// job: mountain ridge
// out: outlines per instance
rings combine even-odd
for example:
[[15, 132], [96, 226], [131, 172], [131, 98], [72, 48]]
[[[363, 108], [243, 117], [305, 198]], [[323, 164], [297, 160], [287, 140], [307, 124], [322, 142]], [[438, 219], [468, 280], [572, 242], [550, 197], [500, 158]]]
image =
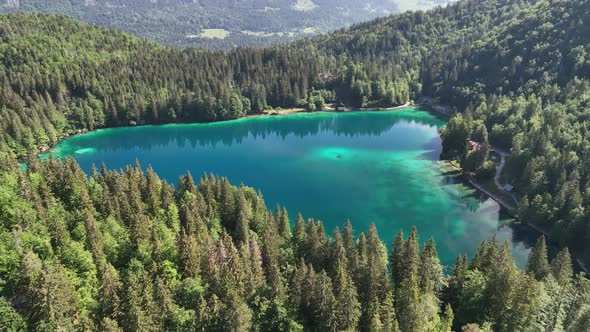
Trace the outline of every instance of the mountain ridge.
[[[217, 1], [207, 0], [193, 1], [179, 0], [151, 1], [125, 0], [81, 0], [77, 1], [59, 0], [49, 2], [36, 0], [4, 0], [0, 5], [0, 13], [20, 12], [41, 12], [66, 15], [89, 23], [118, 29], [162, 43], [174, 46], [194, 46], [225, 49], [237, 46], [267, 46], [331, 30], [354, 23], [380, 16], [388, 15], [399, 11], [396, 2], [387, 0], [374, 0], [359, 2], [355, 0], [340, 1], [328, 0], [250, 0], [237, 2], [229, 0]], [[414, 3], [410, 7], [426, 7], [444, 3], [448, 0], [439, 0], [424, 3], [404, 0], [404, 4]]]

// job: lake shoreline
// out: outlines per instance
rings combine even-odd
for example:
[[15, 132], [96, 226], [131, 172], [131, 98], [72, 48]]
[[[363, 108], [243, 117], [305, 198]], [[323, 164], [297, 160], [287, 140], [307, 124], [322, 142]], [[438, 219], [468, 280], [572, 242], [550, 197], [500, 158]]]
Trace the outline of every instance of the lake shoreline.
[[[272, 113], [256, 114], [248, 114], [242, 117], [235, 119], [229, 119], [217, 121], [203, 122], [176, 122], [153, 124], [127, 125], [115, 126], [110, 126], [98, 128], [92, 130], [78, 129], [71, 133], [66, 133], [61, 136], [53, 143], [49, 143], [38, 146], [37, 150], [34, 154], [38, 157], [42, 154], [49, 152], [50, 154], [53, 147], [59, 144], [65, 140], [75, 136], [101, 130], [119, 128], [127, 128], [143, 126], [175, 125], [188, 124], [202, 124], [222, 122], [233, 121], [243, 119], [249, 119], [269, 117], [286, 116], [298, 114], [347, 113], [378, 111], [393, 111], [408, 108], [414, 106], [419, 107], [428, 105], [414, 104], [411, 102], [407, 102], [402, 105], [387, 107], [363, 108], [344, 110], [346, 111], [339, 111], [332, 107], [327, 107], [320, 111], [312, 112], [308, 112], [302, 108], [292, 108], [271, 112], [279, 112], [274, 114]], [[19, 158], [19, 162], [27, 162], [24, 160]]]
[[[332, 108], [327, 108], [321, 111], [313, 112], [307, 112], [303, 109], [299, 108], [280, 110], [275, 114], [268, 113], [264, 114], [252, 114], [236, 119], [209, 122], [209, 123], [222, 122], [244, 119], [271, 117], [279, 116], [282, 117], [296, 114], [329, 113], [347, 113], [391, 111], [406, 109], [413, 106], [420, 107], [427, 107], [429, 111], [447, 117], [451, 115], [451, 107], [439, 105], [430, 100], [422, 98], [419, 102], [415, 104], [410, 102], [401, 105], [390, 107], [350, 109], [343, 111]], [[459, 172], [464, 183], [481, 193], [497, 202], [505, 212], [507, 212], [512, 218], [519, 219], [514, 209], [507, 206], [500, 200], [496, 198], [493, 194], [486, 190], [473, 179], [471, 179], [458, 168], [447, 160], [441, 160], [441, 162], [447, 165], [454, 170]], [[53, 144], [47, 144], [39, 147], [38, 152], [34, 154], [38, 157], [43, 154], [48, 153], [50, 156], [54, 147], [65, 140], [79, 135], [107, 129], [120, 128], [139, 127], [134, 125], [123, 125], [125, 126], [100, 128], [93, 130], [77, 130], [63, 135]], [[526, 225], [532, 229], [545, 235], [547, 233], [532, 225], [515, 220], [515, 222], [521, 224]], [[577, 256], [574, 258], [583, 271], [588, 271]], [[155, 126], [161, 125], [188, 124], [192, 124], [197, 122], [190, 123], [176, 122], [178, 123], [155, 124]]]
[[[473, 199], [478, 193], [461, 185], [460, 178], [455, 176], [450, 187], [434, 188], [439, 182], [439, 171], [432, 168], [432, 161], [440, 159], [440, 137], [437, 129], [446, 121], [428, 108], [411, 107], [397, 111], [357, 112], [353, 114], [322, 112], [313, 115], [303, 114], [273, 119], [269, 117], [253, 120], [226, 121], [212, 124], [145, 126], [125, 129], [101, 130], [74, 138], [54, 147], [56, 157], [72, 156], [77, 159], [83, 171], [88, 174], [93, 164], [98, 165], [103, 161], [112, 169], [122, 169], [139, 157], [142, 166], [151, 165], [163, 179], [172, 183], [188, 169], [195, 174], [203, 172], [221, 174], [234, 182], [241, 182], [264, 193], [265, 203], [272, 208], [277, 203], [324, 221], [328, 228], [340, 227], [343, 220], [351, 218], [360, 232], [372, 222], [385, 231], [392, 233], [415, 225], [429, 236], [440, 238], [442, 242], [440, 249], [447, 265], [451, 265], [458, 254], [472, 253], [480, 242], [496, 232], [498, 219], [497, 208], [472, 210], [482, 203]], [[442, 218], [454, 221], [434, 227], [431, 221]], [[505, 230], [500, 238], [510, 241], [510, 230]], [[290, 188], [286, 201], [282, 186]], [[84, 153], [88, 147], [96, 148], [96, 152]], [[461, 239], [459, 244], [445, 238]], [[431, 208], [421, 209], [418, 204], [425, 204]], [[516, 250], [528, 250], [526, 245]], [[463, 195], [466, 188], [470, 195]]]
[[[473, 178], [463, 172], [461, 168], [454, 165], [448, 160], [440, 160], [441, 164], [445, 167], [449, 168], [458, 173], [465, 184], [492, 199], [499, 205], [504, 212], [514, 219], [510, 224], [526, 226], [531, 230], [543, 235], [550, 244], [556, 248], [559, 248], [559, 245], [551, 240], [547, 231], [536, 225], [529, 223], [527, 223], [519, 219], [517, 211], [518, 209], [504, 202], [504, 200], [498, 197], [486, 189]], [[582, 271], [590, 276], [590, 272], [587, 267], [581, 259], [575, 252], [571, 252], [572, 258], [572, 262], [578, 271]]]
[[345, 108], [345, 110], [339, 110], [333, 107], [326, 107], [320, 111], [310, 112], [307, 111], [303, 108], [291, 108], [285, 109], [264, 111], [260, 114], [250, 114], [241, 118], [253, 118], [268, 117], [285, 116], [304, 113], [308, 114], [321, 113], [350, 113], [355, 112], [378, 111], [390, 111], [402, 109], [414, 106], [422, 106], [411, 102], [407, 102], [401, 105], [388, 107], [375, 107], [353, 108]]

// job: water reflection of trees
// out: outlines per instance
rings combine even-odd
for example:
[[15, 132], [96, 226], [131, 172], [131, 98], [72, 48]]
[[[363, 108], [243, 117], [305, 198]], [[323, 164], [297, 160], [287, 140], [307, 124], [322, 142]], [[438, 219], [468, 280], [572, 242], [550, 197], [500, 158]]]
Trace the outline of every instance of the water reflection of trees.
[[221, 144], [227, 146], [241, 143], [248, 138], [265, 138], [273, 136], [283, 140], [290, 135], [298, 137], [303, 137], [327, 133], [350, 137], [365, 136], [378, 136], [391, 129], [394, 125], [404, 123], [413, 125], [434, 126], [436, 122], [425, 119], [410, 119], [391, 113], [373, 113], [360, 115], [356, 114], [351, 116], [335, 114], [328, 116], [295, 116], [276, 118], [268, 118], [241, 120], [229, 122], [191, 125], [173, 125], [136, 127], [112, 129], [73, 138], [75, 145], [84, 146], [91, 146], [99, 149], [124, 149], [137, 148], [147, 151], [155, 147], [172, 144], [179, 147], [192, 146], [212, 146]]

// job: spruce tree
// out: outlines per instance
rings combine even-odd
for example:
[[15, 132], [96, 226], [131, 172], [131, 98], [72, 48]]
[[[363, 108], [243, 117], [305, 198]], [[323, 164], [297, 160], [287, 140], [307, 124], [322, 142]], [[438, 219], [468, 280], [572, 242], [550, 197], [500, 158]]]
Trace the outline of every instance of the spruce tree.
[[343, 245], [345, 249], [348, 260], [348, 268], [351, 273], [355, 271], [357, 263], [357, 253], [355, 239], [353, 234], [352, 225], [350, 221], [351, 220], [347, 220], [344, 227], [342, 234]]
[[398, 332], [400, 331], [394, 307], [394, 297], [391, 291], [386, 294], [386, 295], [379, 307], [379, 316], [382, 326], [381, 331], [385, 331]]
[[403, 268], [402, 261], [404, 254], [404, 248], [405, 242], [403, 232], [404, 231], [400, 230], [395, 237], [393, 241], [393, 247], [390, 253], [390, 257], [389, 262], [391, 268], [392, 280], [395, 288], [400, 287], [402, 279], [402, 274]]
[[548, 257], [547, 256], [547, 249], [544, 236], [541, 236], [537, 241], [535, 247], [531, 251], [528, 258], [527, 268], [527, 272], [531, 273], [537, 280], [543, 280], [550, 273]]
[[305, 227], [304, 220], [301, 214], [302, 213], [298, 213], [293, 230], [293, 235], [291, 239], [292, 244], [294, 248], [295, 254], [295, 259], [300, 259], [304, 257], [304, 245], [306, 238]]
[[369, 301], [371, 301], [375, 298], [381, 301], [385, 295], [391, 288], [387, 264], [387, 251], [385, 246], [381, 241], [377, 232], [376, 226], [372, 223], [367, 233], [367, 259], [369, 265], [367, 271], [368, 291]]
[[235, 235], [235, 239], [237, 243], [243, 245], [248, 246], [249, 234], [249, 221], [244, 210], [239, 213], [236, 229]]
[[318, 330], [325, 331], [334, 330], [336, 325], [335, 317], [336, 305], [336, 299], [333, 293], [333, 286], [331, 280], [325, 271], [321, 271], [317, 276], [313, 290], [313, 294], [311, 298], [310, 306], [314, 316], [314, 324]]
[[566, 247], [557, 254], [555, 258], [551, 262], [551, 272], [553, 276], [558, 282], [560, 285], [565, 286], [570, 284], [573, 274], [573, 267], [571, 257], [569, 251]]
[[283, 209], [280, 216], [279, 225], [279, 233], [284, 240], [288, 241], [291, 239], [291, 228], [289, 219], [287, 211], [284, 207]]
[[[334, 264], [333, 280], [335, 301], [334, 312], [335, 328], [340, 331], [352, 330], [356, 328], [361, 314], [361, 310], [356, 288], [348, 268], [348, 259], [342, 241], [338, 235], [335, 239], [335, 252], [333, 256]], [[339, 234], [339, 232], [334, 233]]]
[[404, 278], [400, 286], [397, 290], [396, 303], [398, 321], [401, 331], [414, 331], [418, 332], [423, 331], [425, 322], [421, 296], [416, 274], [410, 274]]
[[412, 231], [408, 237], [406, 241], [404, 246], [404, 250], [401, 261], [402, 275], [402, 280], [410, 277], [411, 276], [417, 276], [418, 274], [420, 262], [419, 249], [419, 242], [418, 235], [416, 227], [413, 227]]
[[418, 273], [419, 278], [418, 278], [422, 299], [422, 304], [425, 316], [424, 319], [429, 322], [435, 322], [439, 320], [440, 303], [439, 298], [440, 293], [444, 285], [444, 279], [442, 266], [439, 261], [433, 238], [429, 240], [429, 242], [424, 245], [420, 258], [420, 263]]
[[428, 243], [424, 245], [420, 258], [419, 273], [419, 284], [422, 292], [427, 293], [438, 294], [441, 290], [443, 286], [443, 282], [444, 278], [443, 273], [443, 269], [438, 256], [435, 245], [434, 240], [431, 238]]

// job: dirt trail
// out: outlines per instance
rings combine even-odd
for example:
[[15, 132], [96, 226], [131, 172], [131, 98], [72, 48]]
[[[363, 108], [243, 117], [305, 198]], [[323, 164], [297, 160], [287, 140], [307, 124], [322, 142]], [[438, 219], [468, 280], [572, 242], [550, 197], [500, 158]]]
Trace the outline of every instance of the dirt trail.
[[[501, 156], [501, 160], [499, 165], [496, 168], [496, 173], [494, 179], [494, 181], [498, 189], [504, 191], [504, 187], [505, 186], [500, 183], [500, 177], [506, 162], [506, 158], [512, 155], [508, 152], [496, 147], [492, 147], [493, 150]], [[518, 201], [514, 193], [513, 193], [505, 192], [510, 195], [513, 201], [515, 206], [518, 206]]]

